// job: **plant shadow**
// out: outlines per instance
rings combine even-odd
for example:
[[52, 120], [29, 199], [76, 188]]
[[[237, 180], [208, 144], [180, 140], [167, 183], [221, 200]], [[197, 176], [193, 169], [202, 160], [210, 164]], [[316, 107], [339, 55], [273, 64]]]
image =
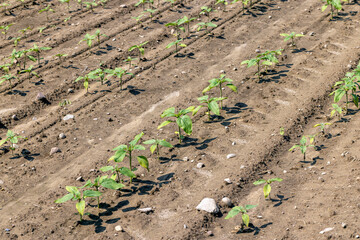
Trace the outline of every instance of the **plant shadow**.
[[141, 94], [139, 93], [146, 91], [143, 89], [138, 89], [137, 87], [130, 85], [129, 85], [125, 88], [130, 91], [128, 92], [132, 94], [132, 95], [136, 95], [134, 96]]
[[249, 233], [254, 233], [254, 235], [258, 235], [260, 233], [261, 229], [263, 229], [267, 227], [268, 226], [274, 224], [271, 222], [264, 224], [259, 227], [256, 226], [251, 223], [250, 223], [248, 228], [244, 229], [239, 229], [236, 233], [236, 234]]
[[285, 198], [284, 195], [278, 194], [276, 195], [277, 199], [273, 198], [270, 198], [270, 201], [273, 203], [277, 203], [272, 207], [279, 207], [284, 201], [288, 201], [289, 199], [294, 198], [293, 196], [291, 197]]
[[198, 143], [198, 138], [195, 138], [185, 137], [183, 140], [182, 144], [179, 143], [175, 145], [175, 147], [182, 148], [188, 147], [191, 146], [195, 146], [195, 148], [199, 150], [203, 150], [207, 148], [209, 143], [216, 139], [217, 137], [212, 138], [204, 140], [205, 141], [199, 142]]

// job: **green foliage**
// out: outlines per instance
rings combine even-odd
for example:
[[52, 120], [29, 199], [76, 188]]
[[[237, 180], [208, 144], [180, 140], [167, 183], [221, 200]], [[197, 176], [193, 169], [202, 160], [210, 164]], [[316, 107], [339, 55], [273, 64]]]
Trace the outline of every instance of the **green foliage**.
[[136, 20], [137, 24], [139, 24], [140, 26], [141, 22], [141, 18], [145, 15], [143, 14], [140, 15], [135, 17], [131, 17], [131, 18]]
[[62, 57], [65, 57], [69, 55], [67, 54], [63, 54], [59, 53], [53, 56], [58, 58], [61, 63], [62, 61]]
[[209, 23], [210, 21], [210, 13], [214, 10], [211, 8], [206, 6], [202, 6], [204, 7], [201, 7], [201, 13], [200, 11], [199, 15], [204, 15], [208, 16]]
[[49, 4], [48, 6], [40, 10], [39, 9], [39, 13], [45, 12], [46, 14], [47, 21], [49, 21], [49, 15], [48, 17], [49, 12], [56, 12], [54, 10], [49, 7], [52, 5]]
[[[26, 140], [28, 138], [26, 138], [22, 136], [18, 135], [12, 131], [10, 130], [9, 129], [6, 135], [6, 138], [0, 141], [0, 146], [8, 142], [10, 143], [10, 147], [9, 147], [12, 152], [12, 155], [15, 148], [15, 144], [17, 144], [19, 140], [20, 139], [22, 138]], [[0, 82], [1, 84], [1, 80]]]
[[332, 87], [339, 87], [329, 95], [334, 95], [334, 102], [337, 103], [341, 100], [344, 95], [346, 96], [346, 103], [345, 114], [347, 113], [348, 109], [348, 105], [349, 101], [348, 96], [349, 98], [349, 92], [351, 92], [352, 97], [352, 101], [356, 107], [359, 107], [359, 98], [356, 93], [356, 89], [360, 87], [358, 83], [360, 79], [360, 75], [358, 75], [354, 72], [348, 72], [342, 80], [335, 83], [336, 84]]
[[8, 81], [10, 86], [11, 92], [12, 90], [12, 82], [10, 82], [14, 79], [18, 79], [10, 74], [7, 74], [0, 77], [0, 86], [3, 82]]
[[199, 102], [203, 104], [204, 105], [200, 105], [194, 109], [193, 114], [194, 116], [202, 107], [206, 107], [207, 108], [207, 112], [206, 113], [208, 116], [208, 120], [211, 121], [211, 116], [210, 112], [212, 112], [216, 115], [220, 115], [220, 110], [218, 105], [217, 102], [228, 98], [223, 97], [219, 98], [210, 98], [210, 100], [208, 95], [204, 95], [206, 96], [199, 97], [198, 100]]
[[190, 33], [190, 23], [195, 20], [197, 19], [195, 18], [189, 18], [186, 16], [184, 16], [184, 17], [178, 20], [178, 25], [180, 25], [180, 26], [184, 24], [188, 25], [187, 26], [188, 36]]
[[138, 45], [134, 45], [129, 48], [128, 51], [131, 52], [136, 49], [138, 50], [139, 58], [139, 63], [141, 60], [141, 56], [144, 55], [145, 51], [146, 50], [142, 47], [148, 43], [148, 41], [145, 42]]
[[83, 2], [84, 5], [85, 3], [86, 8], [89, 9], [90, 7], [91, 12], [94, 12], [93, 8], [97, 6], [98, 4], [94, 1], [90, 2]]
[[245, 207], [241, 206], [236, 206], [231, 209], [225, 218], [226, 219], [232, 218], [239, 214], [240, 213], [242, 217], [242, 221], [241, 228], [243, 229], [244, 224], [247, 228], [248, 227], [250, 222], [250, 218], [248, 214], [247, 215], [247, 210], [249, 210], [256, 207], [258, 205], [245, 205]]
[[84, 82], [83, 84], [85, 88], [87, 93], [88, 93], [89, 85], [89, 80], [91, 79], [89, 74], [84, 75], [86, 76], [79, 76], [74, 82], [82, 81]]
[[179, 43], [183, 41], [182, 37], [181, 39], [179, 39], [173, 42], [169, 43], [166, 47], [167, 49], [173, 47], [171, 46], [175, 46], [175, 53], [179, 52], [178, 51], [178, 46], [182, 47], [186, 47], [188, 45], [181, 43]]
[[14, 47], [17, 47], [19, 42], [20, 42], [21, 38], [22, 37], [18, 37], [10, 39], [14, 41]]
[[326, 122], [328, 123], [323, 123], [315, 124], [313, 127], [313, 128], [320, 127], [320, 132], [323, 133], [324, 133], [324, 130], [327, 125], [331, 125], [333, 123], [330, 123]]
[[71, 103], [71, 101], [66, 99], [65, 99], [61, 101], [60, 100], [59, 105], [60, 107], [64, 107], [64, 106], [72, 104]]
[[165, 24], [166, 27], [173, 27], [175, 30], [174, 36], [175, 36], [178, 41], [180, 39], [181, 31], [184, 32], [185, 32], [185, 29], [182, 25], [184, 21], [182, 20], [184, 19], [180, 19], [176, 20], [176, 21]]
[[290, 34], [285, 33], [281, 33], [280, 36], [286, 37], [284, 39], [285, 42], [289, 40], [291, 40], [291, 44], [292, 46], [296, 46], [295, 41], [294, 43], [294, 38], [301, 37], [305, 36], [302, 34], [296, 34], [295, 32], [291, 32]]
[[175, 121], [178, 126], [178, 132], [174, 132], [178, 135], [179, 139], [179, 143], [181, 143], [181, 141], [184, 137], [181, 134], [181, 129], [183, 129], [186, 134], [191, 135], [192, 131], [192, 121], [190, 117], [187, 114], [194, 111], [194, 106], [191, 106], [186, 109], [181, 110], [177, 113], [175, 112], [175, 108], [173, 107], [167, 109], [161, 114], [161, 118], [176, 118], [176, 120], [167, 120], [162, 123], [158, 126], [158, 130], [159, 129]]
[[341, 107], [336, 104], [332, 104], [333, 110], [332, 109], [330, 117], [332, 117], [336, 114], [338, 115], [339, 119], [340, 120], [343, 113], [343, 109]]
[[270, 66], [274, 64], [278, 63], [277, 55], [281, 55], [283, 50], [284, 49], [278, 49], [280, 50], [268, 51], [263, 52], [265, 53], [258, 54], [255, 58], [247, 60], [241, 62], [241, 64], [247, 64], [247, 67], [257, 66], [257, 71], [256, 75], [258, 76], [258, 80], [260, 81], [260, 78], [261, 66]]
[[264, 195], [265, 199], [269, 197], [269, 199], [271, 199], [270, 196], [271, 189], [271, 185], [270, 184], [275, 181], [280, 182], [284, 180], [280, 178], [271, 178], [273, 179], [269, 179], [267, 180], [261, 179], [257, 181], [256, 181], [252, 184], [256, 185], [265, 184], [263, 188]]
[[120, 68], [116, 68], [114, 69], [106, 69], [104, 72], [109, 74], [109, 76], [114, 76], [118, 78], [119, 78], [120, 90], [122, 90], [123, 83], [123, 79], [122, 79], [124, 75], [129, 75], [133, 76], [133, 74], [128, 72], [127, 71], [127, 70]]
[[38, 64], [39, 66], [40, 64], [40, 54], [42, 51], [46, 51], [52, 49], [51, 47], [38, 47], [35, 43], [34, 45], [30, 50], [31, 52], [35, 52], [37, 54]]
[[98, 46], [100, 49], [100, 42], [101, 44], [100, 39], [101, 36], [106, 37], [108, 36], [104, 34], [101, 34], [99, 29], [97, 29], [95, 33], [95, 37], [97, 38]]
[[0, 30], [2, 30], [1, 33], [4, 34], [4, 39], [6, 39], [6, 36], [9, 29], [12, 25], [15, 25], [12, 23], [7, 25], [2, 25], [0, 26]]
[[[212, 89], [216, 87], [219, 87], [220, 94], [220, 98], [223, 98], [223, 92], [222, 94], [223, 88], [223, 84], [227, 84], [224, 86], [226, 86], [233, 91], [237, 93], [237, 87], [231, 83], [234, 81], [226, 77], [226, 75], [225, 74], [221, 74], [219, 78], [214, 78], [208, 81], [210, 82], [209, 86], [205, 88], [202, 92], [204, 94]], [[221, 109], [223, 108], [222, 104], [222, 100], [220, 100]]]
[[220, 4], [223, 5], [224, 9], [223, 9], [225, 12], [226, 8], [226, 7], [228, 4], [227, 0], [216, 0], [215, 6], [216, 5]]
[[207, 29], [211, 27], [213, 28], [217, 27], [217, 25], [211, 22], [201, 22], [196, 24], [198, 25], [197, 31], [199, 31], [203, 29], [205, 29], [207, 32], [208, 33], [211, 31]]
[[142, 143], [144, 144], [151, 145], [150, 150], [152, 154], [156, 151], [158, 160], [160, 160], [160, 146], [171, 148], [173, 148], [173, 145], [172, 145], [168, 142], [163, 139], [151, 139], [146, 141]]
[[[121, 173], [125, 175], [130, 177], [130, 182], [131, 184], [133, 178], [137, 176], [132, 172], [138, 169], [132, 167], [132, 165], [133, 151], [138, 150], [145, 150], [145, 147], [139, 144], [138, 143], [144, 134], [142, 131], [140, 134], [136, 135], [134, 139], [127, 144], [129, 145], [120, 145], [113, 149], [113, 151], [116, 151], [114, 155], [110, 157], [108, 161], [113, 161], [117, 163], [122, 162], [126, 156], [127, 157], [129, 158], [129, 169], [126, 169], [130, 171], [130, 172], [123, 171], [119, 170], [120, 172]], [[149, 171], [149, 163], [146, 157], [144, 156], [137, 156], [137, 159], [140, 165], [141, 166]]]
[[304, 157], [304, 162], [306, 159], [306, 153], [308, 148], [311, 147], [316, 147], [313, 144], [315, 140], [315, 135], [309, 135], [307, 136], [303, 136], [298, 144], [293, 145], [289, 150], [289, 151], [293, 151], [294, 149], [299, 148]]
[[97, 35], [91, 35], [87, 33], [83, 39], [79, 41], [78, 45], [79, 44], [83, 41], [85, 41], [90, 49], [92, 45], [92, 41], [95, 40], [96, 36]]
[[336, 9], [337, 11], [342, 9], [341, 0], [321, 0], [325, 2], [325, 3], [322, 7], [322, 12], [326, 10], [328, 7], [329, 5], [331, 9], [330, 11], [331, 13], [331, 19], [330, 17], [331, 21], [333, 18], [334, 10]]
[[151, 22], [154, 15], [158, 10], [156, 9], [149, 9], [151, 8], [144, 10], [143, 13], [149, 13], [149, 16], [151, 20]]
[[30, 67], [21, 71], [20, 73], [28, 73], [28, 77], [30, 80], [31, 76], [31, 75], [35, 76], [39, 78], [40, 76], [34, 71], [33, 70], [33, 65], [30, 66]]
[[129, 69], [130, 69], [132, 65], [131, 61], [132, 62], [136, 60], [136, 58], [131, 58], [133, 57], [129, 56], [122, 62], [127, 62], [129, 65]]
[[72, 186], [66, 186], [66, 189], [69, 193], [61, 198], [57, 199], [54, 203], [63, 203], [70, 200], [76, 201], [76, 208], [80, 216], [80, 223], [83, 219], [83, 216], [85, 213], [86, 202], [85, 201], [86, 198], [98, 197], [102, 195], [102, 193], [98, 191], [90, 190], [83, 190], [81, 193], [78, 187]]
[[284, 133], [284, 128], [282, 127], [280, 127], [280, 132], [278, 133], [282, 136], [283, 136], [285, 132]]
[[38, 27], [39, 33], [41, 33], [48, 27], [46, 26], [44, 27], [39, 27], [39, 29]]
[[24, 29], [19, 30], [18, 32], [24, 35], [25, 36], [26, 36], [26, 32], [30, 30], [32, 30], [32, 29], [30, 26]]
[[143, 9], [144, 10], [145, 10], [145, 6], [148, 1], [146, 0], [139, 0], [134, 6], [136, 7], [142, 5]]
[[[90, 180], [88, 180], [84, 186], [81, 188], [94, 188], [95, 190], [95, 191], [99, 192], [99, 188], [102, 187], [114, 190], [120, 189], [126, 186], [122, 185], [124, 184], [118, 183], [112, 178], [108, 178], [108, 176], [106, 175], [104, 176], [99, 176], [94, 179], [94, 183]], [[97, 196], [97, 206], [99, 210], [100, 206], [99, 208], [100, 203], [100, 196]]]

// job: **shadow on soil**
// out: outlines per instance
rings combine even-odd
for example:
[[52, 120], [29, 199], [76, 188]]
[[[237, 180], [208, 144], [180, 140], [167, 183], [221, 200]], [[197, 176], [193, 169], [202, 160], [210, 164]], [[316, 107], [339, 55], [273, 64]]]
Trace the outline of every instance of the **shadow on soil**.
[[182, 144], [176, 144], [175, 147], [182, 148], [191, 146], [195, 146], [195, 148], [199, 150], [203, 150], [207, 148], [209, 143], [216, 139], [216, 137], [214, 138], [207, 139], [201, 142], [198, 142], [198, 140], [200, 139], [196, 138], [185, 137], [183, 140]]
[[254, 225], [251, 223], [250, 223], [248, 228], [241, 230], [240, 228], [236, 233], [236, 234], [249, 233], [254, 233], [254, 235], [258, 235], [260, 233], [261, 229], [263, 229], [267, 227], [268, 226], [274, 224], [271, 222], [264, 224], [258, 227]]

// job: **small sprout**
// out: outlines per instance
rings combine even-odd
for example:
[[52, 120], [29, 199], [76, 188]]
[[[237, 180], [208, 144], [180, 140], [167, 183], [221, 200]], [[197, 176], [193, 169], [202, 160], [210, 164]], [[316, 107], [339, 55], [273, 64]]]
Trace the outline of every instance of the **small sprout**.
[[204, 15], [208, 16], [208, 20], [210, 23], [211, 18], [210, 20], [210, 13], [214, 10], [211, 8], [206, 6], [202, 6], [204, 7], [201, 7], [201, 13], [200, 11], [199, 15]]
[[241, 206], [236, 206], [231, 209], [225, 218], [226, 219], [232, 218], [239, 214], [240, 213], [242, 217], [241, 230], [243, 230], [244, 226], [248, 227], [250, 222], [250, 218], [248, 214], [247, 215], [247, 210], [249, 210], [256, 207], [258, 205], [245, 205], [245, 207]]
[[282, 127], [280, 127], [280, 132], [278, 133], [282, 136], [283, 136], [285, 132], [284, 133], [284, 128]]
[[205, 28], [205, 30], [208, 32], [206, 33], [210, 33], [210, 30], [208, 30], [208, 27], [213, 27], [213, 28], [217, 27], [217, 25], [211, 22], [201, 22], [196, 24], [198, 25], [197, 31], [199, 31]]
[[152, 19], [154, 15], [158, 10], [156, 9], [145, 9], [147, 10], [143, 11], [143, 13], [149, 13], [149, 15], [152, 22]]
[[283, 181], [283, 179], [279, 178], [273, 178], [271, 179], [266, 180], [262, 179], [261, 179], [257, 181], [256, 181], [252, 184], [257, 185], [263, 184], [265, 183], [263, 190], [265, 199], [268, 198], [271, 200], [270, 194], [271, 190], [271, 186], [270, 185], [271, 183], [276, 181], [279, 182]]
[[125, 70], [121, 68], [116, 68], [114, 69], [108, 69], [104, 70], [104, 72], [109, 74], [109, 76], [114, 76], [118, 78], [119, 78], [120, 90], [122, 90], [123, 84], [123, 79], [122, 79], [124, 75], [129, 75], [133, 76], [133, 74], [132, 73], [128, 73], [127, 70]]
[[132, 65], [131, 61], [132, 62], [136, 60], [136, 58], [131, 58], [133, 57], [129, 56], [122, 62], [127, 62], [129, 64], [129, 68], [127, 69], [130, 69]]
[[331, 16], [330, 20], [334, 19], [333, 18], [335, 8], [337, 11], [342, 9], [341, 1], [339, 0], [321, 0], [325, 2], [326, 2], [322, 7], [322, 12], [326, 10], [329, 5], [330, 5], [331, 9], [330, 8]]
[[54, 55], [54, 57], [57, 57], [61, 63], [63, 61], [62, 58], [68, 56], [68, 54], [63, 54], [59, 53], [59, 54]]
[[299, 144], [297, 144], [293, 146], [289, 149], [289, 151], [293, 151], [294, 149], [299, 148], [304, 158], [304, 162], [306, 159], [306, 153], [308, 148], [311, 147], [316, 147], [313, 144], [315, 140], [315, 136], [317, 135], [311, 135], [307, 136], [303, 136], [300, 141]]
[[191, 135], [192, 131], [192, 121], [190, 117], [187, 114], [194, 111], [195, 107], [191, 106], [186, 109], [181, 110], [177, 113], [175, 112], [175, 108], [173, 107], [167, 109], [161, 114], [161, 118], [169, 118], [173, 117], [177, 119], [175, 120], [167, 120], [162, 123], [158, 126], [158, 130], [159, 129], [175, 121], [178, 126], [178, 132], [174, 133], [178, 134], [179, 139], [179, 143], [181, 143], [181, 141], [184, 137], [181, 133], [181, 129], [183, 129], [186, 134]]
[[39, 33], [41, 33], [48, 27], [46, 26], [44, 27], [39, 27], [39, 29], [38, 27]]
[[219, 116], [220, 114], [220, 110], [218, 105], [217, 102], [228, 98], [223, 97], [221, 98], [210, 98], [210, 100], [208, 95], [204, 95], [206, 96], [199, 97], [198, 100], [199, 102], [204, 104], [205, 105], [200, 105], [196, 108], [194, 110], [192, 115], [194, 115], [203, 107], [207, 107], [207, 111], [206, 113], [208, 116], [208, 120], [211, 121], [211, 116], [210, 112], [213, 112], [214, 114]]
[[173, 42], [169, 43], [166, 47], [167, 49], [173, 47], [171, 46], [175, 46], [175, 53], [179, 52], [178, 51], [178, 46], [182, 47], [186, 47], [186, 44], [182, 44], [179, 42], [183, 41], [182, 37], [181, 39], [179, 39]]
[[85, 4], [87, 9], [89, 9], [90, 7], [91, 12], [94, 12], [93, 8], [97, 6], [98, 4], [94, 1], [92, 2], [83, 2], [83, 4]]
[[30, 50], [31, 52], [35, 52], [37, 54], [38, 64], [40, 67], [40, 54], [42, 51], [46, 51], [52, 49], [51, 47], [38, 47], [35, 43], [34, 45]]
[[78, 44], [79, 44], [83, 41], [86, 41], [87, 44], [90, 49], [92, 45], [92, 41], [96, 38], [96, 35], [91, 35], [87, 33], [84, 38], [85, 39], [80, 40]]
[[108, 1], [109, 0], [99, 0], [98, 3], [99, 4], [102, 6], [104, 7], [102, 8], [105, 8]]
[[141, 18], [145, 15], [143, 14], [140, 15], [136, 17], [131, 17], [131, 18], [136, 20], [136, 23], [140, 25], [141, 23]]
[[215, 4], [215, 5], [222, 4], [224, 8], [223, 11], [226, 11], [226, 7], [228, 4], [227, 0], [217, 0]]
[[66, 99], [65, 99], [61, 101], [60, 100], [59, 105], [60, 107], [64, 107], [71, 104], [71, 101]]
[[[116, 151], [114, 155], [110, 157], [108, 161], [113, 161], [117, 163], [123, 161], [125, 157], [129, 157], [129, 169], [130, 173], [126, 175], [130, 177], [130, 182], [131, 184], [133, 178], [135, 177], [133, 171], [136, 171], [137, 169], [132, 167], [132, 163], [133, 151], [138, 150], [145, 150], [144, 146], [138, 144], [141, 138], [144, 134], [142, 131], [140, 134], [136, 135], [132, 141], [130, 141], [128, 145], [120, 145], [113, 149], [113, 151]], [[137, 156], [137, 159], [140, 165], [141, 166], [149, 171], [149, 163], [146, 157], [144, 156]], [[118, 179], [119, 181], [119, 177], [118, 175]]]
[[145, 6], [148, 1], [146, 0], [139, 0], [134, 6], [136, 7], [140, 5], [142, 5], [143, 9], [144, 10], [145, 10]]
[[39, 10], [39, 13], [45, 12], [46, 14], [47, 21], [49, 21], [49, 18], [48, 13], [51, 12], [56, 12], [54, 10], [49, 7], [52, 5], [49, 4], [48, 6], [43, 9]]
[[168, 142], [163, 139], [151, 139], [146, 141], [142, 143], [145, 144], [151, 144], [150, 150], [152, 154], [156, 151], [158, 160], [160, 160], [160, 148], [158, 147], [162, 146], [170, 148], [173, 148], [173, 145], [172, 145]]
[[32, 29], [30, 26], [24, 29], [19, 30], [18, 32], [24, 35], [25, 38], [26, 36], [26, 32], [30, 30], [32, 30]]
[[341, 119], [341, 117], [343, 113], [343, 109], [336, 104], [332, 104], [333, 110], [331, 112], [330, 117], [333, 117], [336, 113], [338, 116], [340, 121]]
[[190, 35], [190, 22], [194, 21], [195, 20], [197, 19], [195, 18], [189, 18], [186, 16], [182, 17], [184, 18], [179, 19], [179, 20], [178, 24], [181, 25], [186, 24], [187, 26], [188, 35]]
[[6, 74], [8, 75], [4, 75], [0, 77], [0, 86], [3, 82], [8, 81], [10, 86], [10, 90], [12, 91], [12, 84], [11, 80], [14, 79], [15, 79], [17, 78], [13, 76], [10, 74]]
[[[112, 178], [108, 178], [108, 176], [106, 175], [101, 177], [99, 176], [93, 180], [95, 181], [93, 182], [90, 181], [92, 180], [88, 180], [84, 186], [81, 188], [94, 188], [95, 190], [95, 191], [99, 192], [99, 188], [102, 187], [114, 190], [120, 189], [126, 186], [124, 184], [118, 183]], [[100, 196], [97, 196], [97, 206], [99, 212], [100, 206]]]
[[4, 38], [5, 40], [9, 29], [12, 25], [14, 25], [12, 22], [11, 24], [5, 25], [0, 26], [0, 30], [4, 30], [0, 33], [4, 34]]
[[146, 50], [142, 47], [148, 43], [148, 41], [145, 42], [138, 45], [134, 45], [129, 48], [128, 51], [131, 52], [136, 49], [138, 50], [139, 54], [139, 63], [141, 60], [141, 56], [144, 55], [145, 51]]
[[[8, 9], [6, 8], [10, 6], [11, 5], [7, 2], [2, 3], [0, 4], [0, 8], [4, 8], [4, 13], [6, 16], [6, 12]], [[10, 10], [9, 9], [9, 14], [11, 14]]]
[[77, 201], [76, 206], [76, 208], [80, 216], [80, 223], [83, 219], [83, 216], [85, 213], [86, 202], [85, 201], [86, 198], [97, 197], [101, 196], [102, 194], [101, 192], [92, 190], [85, 190], [82, 192], [80, 192], [79, 188], [78, 188], [74, 186], [66, 186], [66, 190], [70, 193], [58, 199], [54, 202], [57, 203], [63, 203], [69, 200]]
[[30, 66], [30, 67], [21, 71], [20, 73], [24, 73], [26, 72], [28, 73], [28, 77], [30, 80], [31, 76], [31, 75], [35, 76], [39, 78], [40, 76], [34, 71], [32, 71], [33, 67], [33, 65]]
[[95, 33], [96, 39], [97, 37], [98, 46], [100, 49], [100, 42], [101, 44], [100, 39], [101, 36], [106, 37], [108, 36], [104, 34], [101, 34], [99, 29], [97, 29]]
[[181, 19], [180, 19], [176, 20], [176, 21], [165, 24], [166, 27], [174, 27], [175, 29], [175, 34], [172, 34], [175, 36], [178, 41], [180, 38], [181, 31], [185, 32], [185, 31], [184, 27], [180, 26], [183, 24], [183, 20]]
[[102, 86], [105, 80], [106, 80], [105, 75], [105, 71], [103, 69], [99, 68], [97, 69], [92, 71], [88, 74], [90, 79], [95, 79], [99, 78], [101, 83]]
[[[26, 140], [27, 138], [24, 137], [16, 134], [13, 131], [9, 130], [8, 131], [6, 135], [6, 138], [0, 141], [0, 146], [8, 142], [10, 143], [10, 147], [9, 147], [12, 152], [12, 155], [15, 149], [15, 145], [19, 142], [17, 141], [22, 138]], [[0, 83], [1, 85], [1, 80]]]
[[333, 123], [327, 123], [329, 122], [325, 123], [320, 123], [313, 126], [313, 128], [320, 127], [320, 132], [324, 134], [325, 133], [324, 130], [327, 125], [331, 125]]
[[67, 5], [68, 11], [70, 14], [70, 0], [58, 0], [62, 3], [66, 3]]
[[86, 76], [80, 76], [73, 82], [84, 81], [84, 83], [83, 83], [85, 90], [86, 88], [86, 93], [88, 93], [89, 85], [89, 81], [90, 77], [89, 74], [84, 75]]
[[17, 47], [21, 39], [21, 37], [15, 37], [17, 38], [12, 38], [13, 41], [14, 39], [14, 47]]
[[69, 21], [71, 18], [71, 16], [70, 16], [66, 18], [65, 17], [64, 22], [65, 22]]
[[[220, 99], [224, 99], [222, 91], [223, 91], [223, 84], [227, 83], [226, 84], [225, 86], [226, 86], [234, 92], [237, 93], [237, 87], [231, 83], [234, 81], [226, 77], [226, 75], [225, 74], [221, 74], [219, 78], [214, 78], [210, 80], [209, 81], [210, 85], [203, 90], [202, 93], [204, 94], [212, 89], [216, 87], [219, 87], [220, 93]], [[220, 100], [221, 109], [223, 108], [222, 101], [223, 100]]]
[[292, 46], [296, 46], [295, 41], [294, 43], [294, 38], [301, 37], [305, 36], [302, 34], [296, 34], [295, 32], [291, 32], [290, 34], [285, 33], [281, 33], [280, 36], [286, 37], [284, 39], [285, 42], [289, 40], [291, 40], [291, 44]]

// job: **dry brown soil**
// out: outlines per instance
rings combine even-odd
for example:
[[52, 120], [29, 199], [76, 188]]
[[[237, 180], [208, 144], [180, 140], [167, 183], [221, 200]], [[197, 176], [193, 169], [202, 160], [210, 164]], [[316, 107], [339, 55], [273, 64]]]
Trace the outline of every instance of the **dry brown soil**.
[[[175, 56], [172, 49], [164, 49], [174, 38], [165, 24], [185, 16], [197, 16], [202, 5], [214, 6], [214, 1], [187, 0], [183, 5], [178, 3], [172, 8], [169, 3], [161, 3], [153, 21], [146, 17], [140, 27], [131, 17], [141, 15], [142, 7], [134, 8], [136, 1], [112, 0], [105, 7], [97, 6], [92, 13], [71, 2], [71, 11], [58, 1], [25, 1], [26, 8], [11, 0], [13, 7], [10, 14], [1, 12], [1, 24], [16, 23], [9, 29], [8, 38], [19, 36], [18, 30], [31, 26], [33, 30], [23, 37], [17, 49], [28, 49], [35, 43], [41, 46], [49, 46], [53, 49], [43, 52], [41, 66], [34, 63], [34, 69], [41, 77], [28, 79], [22, 74], [11, 92], [6, 83], [0, 85], [0, 136], [4, 138], [8, 129], [27, 137], [28, 141], [21, 141], [14, 155], [2, 147], [0, 159], [0, 239], [283, 239], [351, 239], [360, 234], [360, 162], [359, 119], [355, 105], [343, 119], [328, 119], [333, 98], [328, 96], [332, 85], [358, 64], [360, 56], [359, 3], [344, 4], [343, 10], [330, 22], [328, 11], [322, 13], [320, 0], [257, 0], [250, 10], [243, 12], [240, 3], [228, 5], [225, 12], [219, 10], [211, 14], [211, 20], [219, 26], [210, 33], [193, 31], [189, 37], [184, 36], [187, 46]], [[106, 165], [114, 147], [128, 142], [142, 130], [146, 134], [142, 139], [165, 138], [175, 146], [172, 150], [162, 149], [160, 162], [146, 150], [150, 163], [150, 171], [137, 170], [138, 178], [130, 185], [127, 178], [124, 183], [126, 187], [120, 191], [104, 190], [99, 217], [94, 202], [90, 200], [83, 222], [79, 223], [74, 203], [54, 204], [56, 199], [66, 194], [65, 185], [80, 186], [84, 184], [75, 180], [80, 176], [86, 181], [102, 174], [99, 169]], [[175, 125], [169, 125], [157, 131], [162, 111], [173, 106], [179, 109], [198, 104], [197, 100], [210, 79], [219, 76], [223, 70], [239, 89], [237, 94], [225, 88], [224, 93], [227, 97], [221, 118], [209, 123], [203, 109], [193, 119], [193, 134], [178, 145], [175, 133]], [[118, 82], [112, 78], [104, 85], [92, 80], [87, 95], [81, 83], [74, 83], [75, 79], [98, 67], [101, 61], [109, 68], [128, 67], [123, 61], [129, 54], [127, 50], [131, 45], [149, 41], [145, 48], [145, 60], [135, 63], [131, 70], [135, 77], [126, 77], [125, 90], [120, 91]], [[255, 68], [249, 68], [239, 63], [256, 55], [255, 50], [265, 51], [285, 48], [278, 65], [263, 74], [260, 82], [255, 75]], [[231, 208], [221, 205], [221, 199], [227, 196], [237, 205], [254, 204], [259, 206], [249, 211], [251, 225], [244, 231], [232, 232], [241, 222], [241, 218], [223, 219]], [[316, 140], [316, 150], [310, 149], [304, 162], [299, 151], [289, 152], [289, 148], [300, 140], [301, 136], [317, 133], [312, 125], [327, 121], [333, 123]], [[261, 186], [252, 185], [253, 180], [281, 177], [283, 181], [272, 185], [271, 200], [264, 200]], [[214, 198], [220, 206], [221, 214], [214, 215], [194, 209], [204, 197]], [[106, 35], [99, 46], [95, 43], [90, 49], [84, 42], [78, 44], [87, 32], [93, 34], [98, 28]], [[279, 34], [293, 31], [306, 35], [297, 40], [297, 48], [290, 47]], [[13, 48], [13, 41], [1, 38], [1, 63], [6, 63]], [[49, 14], [49, 22], [44, 13], [37, 12], [49, 3], [56, 12]], [[145, 214], [136, 209], [152, 206], [153, 212]], [[44, 93], [47, 102], [35, 100], [38, 93]], [[50, 149], [58, 146], [62, 152], [50, 156]], [[74, 120], [62, 121], [65, 114], [74, 114]], [[52, 56], [59, 53], [68, 54], [62, 61]], [[72, 104], [65, 107], [57, 105], [66, 98]], [[125, 232], [115, 232], [116, 225], [121, 225]], [[40, 35], [37, 27], [48, 26]], [[318, 233], [326, 228], [334, 229], [324, 234]], [[285, 129], [284, 137], [279, 134], [280, 126]], [[233, 184], [225, 184], [224, 178], [230, 178]], [[227, 159], [229, 153], [237, 154], [235, 158]], [[59, 139], [59, 133], [65, 133], [66, 139]], [[195, 166], [200, 162], [206, 165], [200, 169]], [[207, 16], [201, 16], [201, 21], [207, 21]], [[217, 91], [212, 91], [210, 96], [217, 96]], [[120, 8], [120, 4], [126, 4], [128, 8]], [[197, 20], [190, 25], [194, 29]]]

